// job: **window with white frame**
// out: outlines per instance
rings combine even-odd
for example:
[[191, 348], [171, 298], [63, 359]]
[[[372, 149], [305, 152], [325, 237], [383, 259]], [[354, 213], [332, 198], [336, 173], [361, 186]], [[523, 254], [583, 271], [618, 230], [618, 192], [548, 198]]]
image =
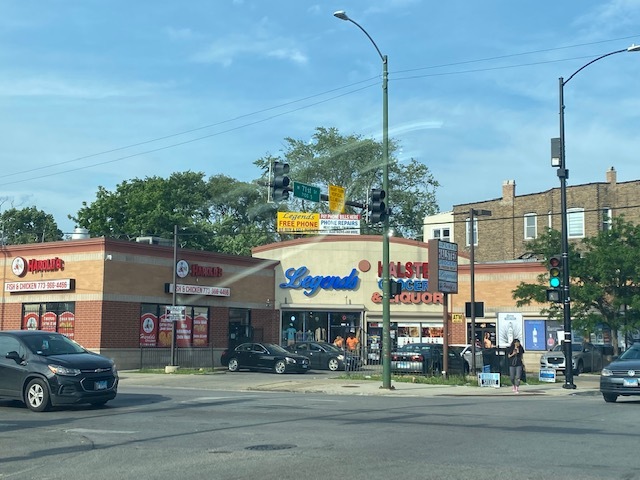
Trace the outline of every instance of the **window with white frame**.
[[612, 216], [612, 209], [607, 207], [605, 207], [602, 211], [602, 230], [605, 231], [611, 230], [612, 228], [613, 221]]
[[[467, 246], [471, 246], [471, 241], [470, 222], [472, 221], [468, 217], [465, 222], [466, 247]], [[474, 246], [478, 246], [478, 219], [474, 218], [473, 226], [473, 230]]]
[[450, 229], [451, 228], [443, 227], [441, 228], [436, 228], [432, 229], [432, 234], [431, 238], [449, 242], [451, 240]]
[[567, 210], [567, 222], [568, 238], [582, 238], [585, 236], [584, 209], [582, 208], [572, 208]]
[[535, 239], [537, 236], [537, 215], [534, 213], [529, 213], [524, 215], [524, 240]]

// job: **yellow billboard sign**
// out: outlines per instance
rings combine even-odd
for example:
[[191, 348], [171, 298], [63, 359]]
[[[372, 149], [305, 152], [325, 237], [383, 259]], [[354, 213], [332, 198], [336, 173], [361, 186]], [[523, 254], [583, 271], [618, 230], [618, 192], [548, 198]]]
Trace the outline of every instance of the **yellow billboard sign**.
[[277, 232], [283, 233], [317, 234], [320, 228], [320, 214], [318, 213], [290, 212], [277, 212]]
[[334, 185], [328, 185], [329, 208], [331, 212], [341, 213], [344, 211], [345, 199], [345, 190], [343, 187]]

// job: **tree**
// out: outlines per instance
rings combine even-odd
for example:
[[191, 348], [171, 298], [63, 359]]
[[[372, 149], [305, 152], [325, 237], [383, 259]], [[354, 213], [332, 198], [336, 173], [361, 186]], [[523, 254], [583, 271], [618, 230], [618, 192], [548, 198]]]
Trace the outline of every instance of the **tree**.
[[54, 241], [58, 241], [63, 239], [63, 233], [58, 227], [52, 215], [39, 210], [35, 206], [20, 209], [12, 208], [4, 211], [0, 216], [0, 229], [3, 231], [0, 235], [3, 243], [16, 245]]
[[[578, 246], [570, 245], [569, 251], [572, 327], [586, 334], [594, 332], [603, 327], [610, 329], [615, 354], [619, 351], [618, 332], [626, 334], [640, 326], [640, 228], [625, 221], [623, 217], [614, 219], [611, 230], [602, 231], [596, 236], [583, 239]], [[528, 284], [521, 282], [512, 293], [517, 306], [529, 305], [534, 302], [545, 305], [548, 274], [543, 274], [538, 277], [536, 284]], [[549, 230], [544, 234], [530, 243], [530, 249], [546, 261], [552, 256], [561, 251], [561, 237], [558, 231]], [[550, 318], [563, 319], [563, 304], [553, 304], [541, 311]]]
[[[286, 147], [281, 157], [276, 157], [269, 155], [253, 163], [264, 171], [262, 181], [266, 182], [270, 164], [275, 160], [289, 163], [291, 170], [289, 175], [292, 180], [317, 186], [326, 192], [329, 185], [342, 186], [345, 190], [345, 197], [349, 200], [366, 204], [372, 187], [380, 188], [382, 184], [382, 143], [355, 135], [342, 136], [335, 128], [326, 128], [318, 127], [310, 141], [285, 138]], [[439, 185], [426, 166], [413, 159], [401, 164], [392, 156], [397, 149], [397, 145], [392, 139], [389, 143], [389, 195], [392, 212], [390, 221], [396, 235], [413, 238], [422, 237], [422, 218], [438, 211], [435, 196], [435, 190]], [[328, 204], [324, 202], [317, 203], [291, 198], [288, 203], [288, 207], [293, 210], [328, 212]], [[346, 207], [346, 213], [366, 213], [354, 207]], [[367, 232], [372, 229], [364, 222], [362, 231]]]
[[273, 207], [266, 204], [264, 194], [257, 185], [237, 181], [224, 175], [218, 175], [205, 180], [203, 172], [174, 173], [167, 179], [156, 176], [125, 181], [118, 185], [114, 193], [99, 186], [95, 201], [90, 204], [85, 203], [75, 216], [68, 216], [80, 226], [87, 228], [93, 236], [130, 239], [141, 236], [157, 236], [163, 238], [173, 239], [175, 225], [179, 226], [179, 242], [181, 247], [250, 256], [252, 247], [275, 241], [273, 222]]
[[207, 227], [210, 214], [210, 195], [203, 173], [188, 172], [174, 173], [167, 180], [157, 176], [125, 181], [118, 185], [115, 192], [111, 192], [100, 186], [96, 195], [96, 200], [90, 204], [83, 202], [83, 206], [75, 216], [68, 216], [79, 226], [87, 228], [93, 236], [132, 239], [139, 236], [157, 236], [165, 238], [173, 238], [174, 225], [178, 225], [184, 233], [182, 239], [189, 248], [206, 248], [209, 244]]

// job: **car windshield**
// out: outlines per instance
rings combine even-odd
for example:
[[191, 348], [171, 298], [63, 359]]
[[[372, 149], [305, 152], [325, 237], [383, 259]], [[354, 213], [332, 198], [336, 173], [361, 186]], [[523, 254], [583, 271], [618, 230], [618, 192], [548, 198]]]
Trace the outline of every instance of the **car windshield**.
[[619, 359], [622, 360], [636, 360], [640, 359], [640, 345], [634, 345], [628, 349], [623, 353], [620, 355]]
[[[575, 344], [572, 344], [572, 351], [575, 352], [582, 352], [583, 348], [582, 344], [577, 343], [573, 343]], [[555, 352], [563, 352], [564, 350], [563, 344], [559, 344], [554, 347], [552, 351]]]
[[285, 354], [283, 355], [291, 354], [291, 352], [278, 345], [274, 344], [265, 344], [265, 347], [273, 354]]
[[332, 344], [328, 344], [328, 343], [326, 344], [322, 344], [322, 345], [326, 350], [334, 352], [338, 352], [342, 353], [342, 349], [339, 348]]
[[33, 353], [44, 356], [73, 354], [86, 353], [86, 350], [66, 336], [58, 334], [48, 334], [44, 333], [40, 335], [31, 335], [25, 338], [25, 342]]

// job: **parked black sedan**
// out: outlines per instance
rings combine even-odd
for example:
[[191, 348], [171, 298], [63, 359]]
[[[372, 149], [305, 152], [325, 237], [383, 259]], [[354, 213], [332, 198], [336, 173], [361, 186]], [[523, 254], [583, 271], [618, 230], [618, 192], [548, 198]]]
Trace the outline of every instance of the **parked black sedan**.
[[114, 363], [111, 359], [88, 351], [62, 334], [35, 330], [22, 331], [0, 331], [0, 397], [23, 401], [31, 411], [42, 412], [53, 406], [81, 404], [103, 405], [117, 396], [118, 374]]
[[233, 351], [229, 351], [226, 356], [228, 360], [228, 371], [235, 372], [241, 369], [272, 371], [278, 374], [290, 372], [305, 373], [310, 369], [310, 363], [309, 358], [288, 351], [279, 345], [267, 343], [245, 343], [236, 347]]
[[362, 361], [360, 357], [349, 352], [343, 350], [330, 343], [318, 341], [319, 342], [300, 342], [287, 346], [285, 350], [308, 357], [310, 361], [310, 368], [315, 369], [327, 369], [331, 371], [344, 370], [355, 370], [362, 367]]
[[615, 402], [619, 396], [640, 395], [640, 344], [634, 344], [612, 362], [601, 370], [600, 383], [600, 390], [606, 402]]

